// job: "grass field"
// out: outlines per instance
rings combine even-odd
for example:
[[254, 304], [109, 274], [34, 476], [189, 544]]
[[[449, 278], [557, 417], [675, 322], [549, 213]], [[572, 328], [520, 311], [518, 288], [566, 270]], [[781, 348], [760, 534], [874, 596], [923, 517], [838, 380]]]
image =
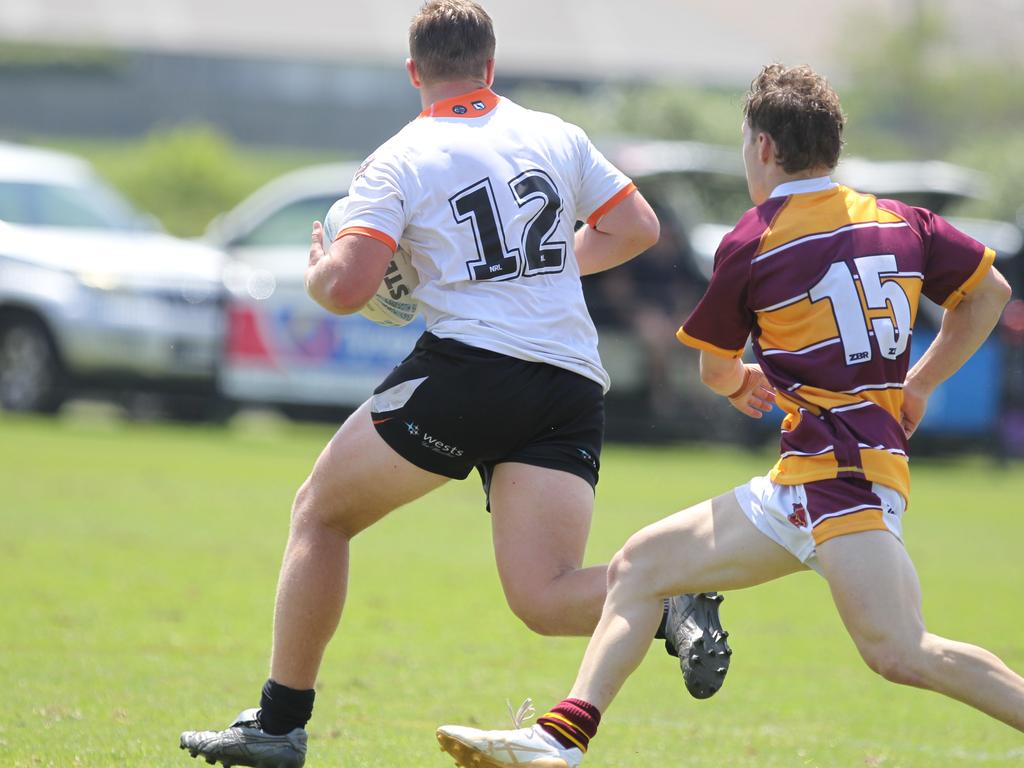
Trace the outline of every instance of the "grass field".
[[[49, 420], [0, 418], [0, 763], [9, 766], [199, 766], [176, 748], [181, 729], [222, 726], [243, 707], [255, 705], [266, 670], [273, 592], [291, 499], [330, 429], [238, 421], [229, 429], [190, 428], [84, 417]], [[574, 676], [584, 640], [534, 637], [505, 607], [492, 562], [488, 522], [477, 481], [466, 480], [398, 512], [356, 540], [352, 591], [342, 626], [322, 669], [308, 766], [450, 766], [435, 744], [434, 727], [444, 721], [507, 727], [506, 704], [531, 696], [541, 709], [563, 696]], [[586, 766], [886, 766], [1019, 766], [1024, 760], [1024, 736], [935, 694], [894, 687], [866, 670], [845, 635], [818, 576], [803, 574], [729, 596], [723, 611], [736, 652], [728, 683], [716, 698], [700, 703], [687, 697], [674, 662], [657, 645], [608, 714]], [[1024, 670], [1024, 466], [998, 469], [985, 459], [915, 461], [915, 498], [906, 520], [906, 533], [924, 585], [926, 614], [934, 631], [987, 645], [1018, 670]], [[611, 448], [606, 451], [588, 562], [604, 562], [637, 527], [675, 510], [766, 470], [769, 456], [716, 448]]]

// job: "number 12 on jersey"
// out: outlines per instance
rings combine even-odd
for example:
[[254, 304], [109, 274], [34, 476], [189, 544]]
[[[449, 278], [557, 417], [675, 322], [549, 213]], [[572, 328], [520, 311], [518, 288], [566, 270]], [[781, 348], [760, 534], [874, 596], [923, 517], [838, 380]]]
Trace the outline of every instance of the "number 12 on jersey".
[[526, 224], [518, 247], [509, 247], [499, 205], [489, 178], [482, 179], [455, 194], [449, 200], [456, 223], [470, 223], [473, 229], [477, 251], [477, 258], [466, 263], [472, 280], [506, 280], [518, 277], [561, 272], [565, 267], [566, 241], [554, 239], [562, 209], [562, 201], [550, 176], [541, 169], [531, 169], [513, 178], [507, 183], [516, 206], [521, 209], [535, 200], [541, 201], [542, 205]]

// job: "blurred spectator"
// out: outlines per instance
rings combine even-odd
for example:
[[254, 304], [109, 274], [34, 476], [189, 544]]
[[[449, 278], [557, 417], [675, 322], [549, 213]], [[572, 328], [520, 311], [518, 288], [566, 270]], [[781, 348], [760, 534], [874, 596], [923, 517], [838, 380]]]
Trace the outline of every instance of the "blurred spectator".
[[1024, 300], [1018, 297], [1011, 301], [1004, 311], [1000, 324], [1001, 338], [1003, 345], [1003, 395], [1002, 414], [1000, 419], [1001, 433], [1001, 448], [1006, 456], [1024, 456]]
[[[1005, 274], [1014, 291], [1014, 297], [1004, 311], [999, 327], [1001, 340], [1003, 344], [1003, 364], [1002, 411], [1000, 419], [1000, 447], [1004, 457], [1024, 457], [1024, 296], [1024, 249], [1022, 249], [1011, 262]], [[1017, 225], [1024, 231], [1024, 205], [1017, 212]]]
[[676, 217], [668, 210], [652, 203], [661, 223], [661, 236], [655, 246], [623, 266], [587, 278], [584, 282], [588, 305], [599, 330], [616, 329], [629, 333], [642, 347], [644, 369], [641, 373], [648, 409], [652, 415], [668, 419], [679, 415], [683, 402], [682, 393], [672, 377], [673, 359], [678, 363], [681, 349], [674, 335], [682, 321], [700, 297], [705, 281], [694, 268], [689, 242]]

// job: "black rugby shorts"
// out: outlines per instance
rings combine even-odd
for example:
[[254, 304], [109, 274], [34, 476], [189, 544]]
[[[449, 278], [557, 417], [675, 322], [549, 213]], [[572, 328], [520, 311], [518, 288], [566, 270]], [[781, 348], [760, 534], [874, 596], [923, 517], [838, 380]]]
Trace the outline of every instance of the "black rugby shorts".
[[570, 472], [597, 486], [604, 425], [604, 401], [602, 385], [581, 375], [544, 363], [530, 362], [424, 333], [409, 356], [377, 387], [371, 400], [371, 419], [381, 437], [401, 456], [422, 469], [460, 480], [477, 468], [487, 489], [494, 466], [503, 462], [516, 462]]

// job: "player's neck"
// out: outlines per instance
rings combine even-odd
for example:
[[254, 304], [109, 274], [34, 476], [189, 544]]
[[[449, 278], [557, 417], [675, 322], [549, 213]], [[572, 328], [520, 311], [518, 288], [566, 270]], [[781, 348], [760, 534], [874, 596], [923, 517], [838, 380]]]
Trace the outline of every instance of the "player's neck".
[[824, 166], [817, 166], [803, 170], [793, 174], [787, 173], [779, 166], [775, 166], [774, 173], [769, 174], [768, 185], [771, 190], [778, 186], [786, 183], [829, 176], [832, 169]]
[[821, 166], [805, 169], [796, 173], [786, 173], [780, 165], [774, 163], [769, 166], [762, 166], [763, 171], [747, 182], [751, 193], [751, 198], [755, 205], [759, 205], [769, 199], [774, 190], [786, 183], [821, 177], [830, 175], [832, 169]]
[[483, 79], [467, 79], [456, 81], [439, 82], [428, 84], [423, 84], [420, 90], [421, 101], [423, 109], [427, 109], [433, 104], [484, 88], [489, 86]]

